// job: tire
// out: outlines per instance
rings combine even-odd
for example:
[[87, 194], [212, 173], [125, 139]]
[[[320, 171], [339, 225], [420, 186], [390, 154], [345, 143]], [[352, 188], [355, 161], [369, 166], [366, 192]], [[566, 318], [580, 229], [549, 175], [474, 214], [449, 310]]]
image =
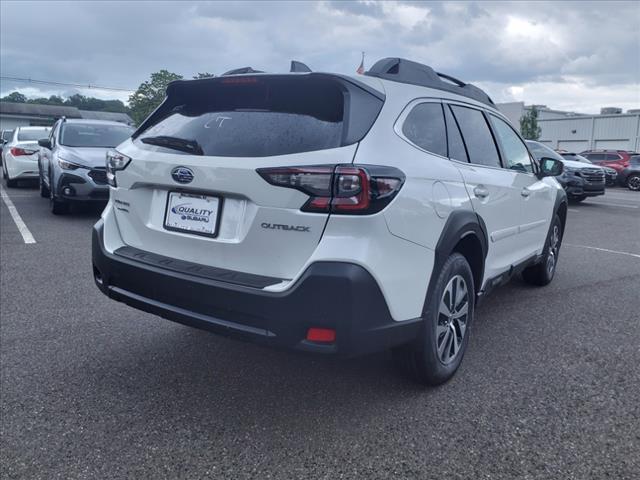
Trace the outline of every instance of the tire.
[[573, 196], [575, 197], [570, 197], [568, 198], [570, 202], [575, 203], [579, 203], [583, 201], [588, 197], [584, 196]]
[[544, 252], [542, 260], [537, 264], [531, 266], [525, 269], [522, 273], [523, 278], [527, 283], [538, 286], [543, 286], [547, 285], [553, 280], [557, 266], [558, 258], [562, 240], [562, 225], [559, 216], [555, 215], [551, 224], [544, 248]]
[[40, 172], [39, 176], [39, 180], [40, 196], [43, 198], [49, 198], [50, 194], [49, 189], [44, 183], [44, 181], [42, 177], [42, 172]]
[[49, 201], [51, 213], [55, 215], [62, 215], [68, 213], [70, 206], [68, 202], [61, 200], [56, 199], [54, 193], [53, 189], [49, 189]]
[[5, 181], [6, 186], [9, 188], [16, 188], [18, 185], [18, 180], [16, 179], [10, 179], [7, 168], [6, 167], [6, 162], [3, 162], [2, 169], [3, 177]]
[[640, 191], [640, 174], [631, 174], [627, 179], [627, 187], [629, 190], [636, 191]]
[[[423, 315], [423, 330], [417, 342], [394, 349], [393, 354], [396, 365], [418, 382], [427, 385], [439, 385], [451, 379], [460, 365], [468, 343], [469, 334], [474, 315], [475, 291], [472, 271], [465, 257], [458, 253], [454, 253], [447, 259], [437, 277], [431, 297], [426, 299]], [[451, 300], [455, 300], [452, 308]]]

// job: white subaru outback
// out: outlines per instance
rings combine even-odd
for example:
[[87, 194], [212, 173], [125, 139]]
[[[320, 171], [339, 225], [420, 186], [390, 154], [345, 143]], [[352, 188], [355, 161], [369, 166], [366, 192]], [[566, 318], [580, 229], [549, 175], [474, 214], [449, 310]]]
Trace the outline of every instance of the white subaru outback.
[[567, 211], [566, 196], [554, 177], [562, 172], [562, 163], [552, 159], [534, 160], [522, 139], [483, 91], [418, 63], [391, 57], [377, 62], [365, 75], [351, 76], [311, 72], [296, 62], [289, 74], [245, 73], [171, 83], [165, 100], [127, 141], [106, 156], [111, 199], [93, 233], [93, 270], [97, 286], [110, 298], [181, 323], [272, 346], [326, 354], [355, 355], [392, 348], [397, 361], [421, 382], [436, 385], [450, 379], [460, 364], [467, 346], [477, 300], [518, 272], [535, 285], [547, 285], [554, 277]]

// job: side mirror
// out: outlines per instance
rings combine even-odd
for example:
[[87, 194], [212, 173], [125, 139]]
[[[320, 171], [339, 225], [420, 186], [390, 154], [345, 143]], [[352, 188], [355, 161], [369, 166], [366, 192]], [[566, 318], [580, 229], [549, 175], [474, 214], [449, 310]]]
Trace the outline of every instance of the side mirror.
[[562, 175], [564, 168], [563, 163], [559, 160], [545, 157], [540, 160], [540, 169], [539, 178]]
[[43, 139], [39, 139], [38, 141], [38, 145], [42, 147], [46, 148], [50, 150], [52, 149], [52, 145], [50, 140], [49, 138], [45, 138]]

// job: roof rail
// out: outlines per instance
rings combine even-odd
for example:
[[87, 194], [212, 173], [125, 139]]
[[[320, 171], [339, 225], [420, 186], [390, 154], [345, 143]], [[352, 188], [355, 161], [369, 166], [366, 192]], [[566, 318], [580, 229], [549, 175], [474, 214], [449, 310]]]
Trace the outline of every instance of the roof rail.
[[303, 63], [298, 61], [292, 60], [291, 63], [290, 72], [312, 72], [312, 71], [307, 65]]
[[430, 67], [426, 65], [400, 58], [385, 58], [376, 62], [365, 74], [365, 75], [398, 82], [422, 86], [446, 91], [467, 97], [486, 104], [490, 106], [495, 106], [494, 102], [484, 91], [477, 87], [445, 74], [437, 72]]
[[264, 73], [263, 71], [255, 70], [251, 67], [247, 66], [248, 67], [243, 67], [227, 71], [221, 75], [223, 76], [236, 75], [241, 74], [260, 73]]

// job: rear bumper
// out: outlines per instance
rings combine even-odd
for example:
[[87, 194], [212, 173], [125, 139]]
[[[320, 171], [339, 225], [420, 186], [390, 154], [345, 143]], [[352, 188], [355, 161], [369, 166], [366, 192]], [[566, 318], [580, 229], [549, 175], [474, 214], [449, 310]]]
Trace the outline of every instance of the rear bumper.
[[38, 161], [27, 157], [23, 158], [19, 157], [12, 157], [11, 160], [6, 162], [7, 173], [11, 179], [29, 179], [38, 178], [39, 174], [38, 169]]
[[[259, 289], [210, 279], [137, 261], [105, 250], [103, 240], [103, 225], [101, 220], [94, 226], [92, 252], [96, 284], [101, 291], [111, 298], [141, 310], [187, 325], [240, 339], [275, 347], [345, 356], [353, 356], [379, 351], [410, 342], [418, 336], [422, 323], [420, 318], [398, 322], [393, 320], [378, 284], [366, 270], [358, 265], [339, 262], [319, 262], [311, 265], [293, 287], [284, 292], [269, 292]], [[329, 344], [306, 341], [307, 330], [312, 327], [335, 329], [336, 342]]]

